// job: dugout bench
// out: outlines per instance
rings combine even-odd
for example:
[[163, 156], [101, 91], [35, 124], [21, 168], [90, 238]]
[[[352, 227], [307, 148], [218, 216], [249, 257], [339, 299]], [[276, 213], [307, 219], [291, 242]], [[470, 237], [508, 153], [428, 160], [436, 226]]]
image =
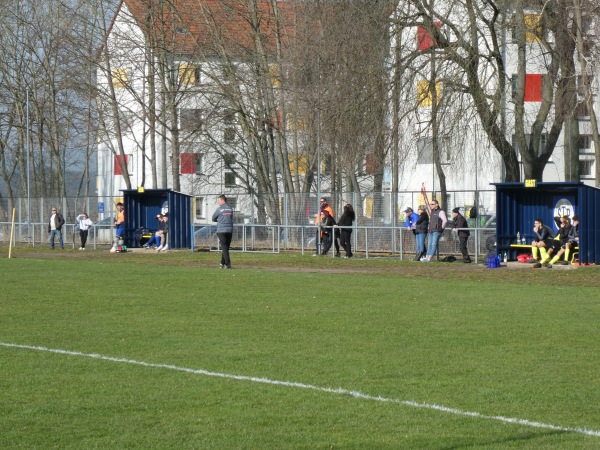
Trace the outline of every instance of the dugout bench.
[[[526, 252], [530, 253], [532, 248], [531, 244], [527, 245], [528, 244], [510, 244], [509, 246], [512, 251], [518, 256], [518, 255]], [[579, 248], [580, 247], [576, 246], [571, 248], [570, 261], [571, 265], [579, 254]], [[512, 259], [510, 260], [516, 260], [516, 258]]]

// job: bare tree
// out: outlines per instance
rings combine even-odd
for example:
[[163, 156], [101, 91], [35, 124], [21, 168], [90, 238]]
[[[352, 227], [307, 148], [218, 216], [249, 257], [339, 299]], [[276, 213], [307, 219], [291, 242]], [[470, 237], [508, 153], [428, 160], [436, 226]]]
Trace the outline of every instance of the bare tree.
[[[591, 56], [598, 53], [592, 48], [594, 42], [586, 37], [591, 32], [592, 20], [597, 14], [598, 5], [589, 1], [573, 0], [573, 12], [576, 26], [575, 37], [582, 86], [583, 102], [590, 117], [590, 124], [595, 151], [595, 174], [596, 186], [600, 186], [600, 134], [598, 128], [597, 117], [594, 108], [594, 97], [591, 82], [593, 78], [590, 72], [593, 66], [587, 61]], [[584, 21], [584, 16], [588, 19]]]
[[29, 191], [28, 178], [32, 184], [31, 195], [63, 198], [77, 189], [81, 175], [81, 168], [87, 164], [95, 146], [92, 127], [89, 123], [89, 91], [82, 81], [89, 76], [89, 68], [81, 64], [81, 48], [90, 49], [91, 41], [83, 42], [82, 38], [92, 39], [93, 33], [81, 36], [82, 25], [79, 15], [73, 14], [77, 7], [70, 8], [67, 4], [43, 0], [28, 2], [3, 2], [0, 6], [2, 18], [0, 44], [4, 49], [4, 57], [0, 67], [0, 96], [5, 102], [1, 112], [7, 120], [2, 124], [3, 147], [3, 176], [12, 197], [15, 183], [22, 197]]
[[[526, 178], [542, 179], [543, 171], [556, 146], [560, 134], [566, 121], [574, 130], [574, 64], [574, 41], [568, 37], [572, 24], [564, 2], [526, 2], [518, 0], [508, 6], [503, 3], [457, 2], [436, 3], [417, 0], [401, 4], [397, 19], [401, 29], [405, 31], [422, 27], [434, 43], [437, 60], [445, 64], [454, 81], [444, 84], [444, 91], [451, 89], [457, 94], [467, 96], [470, 102], [469, 108], [476, 113], [483, 129], [504, 163], [506, 181], [519, 181], [520, 175], [517, 151], [521, 154]], [[527, 73], [529, 65], [535, 71], [543, 70], [541, 95], [533, 108], [526, 96]], [[402, 54], [405, 64], [418, 61], [420, 49], [412, 50], [404, 48]], [[514, 123], [514, 139], [509, 140], [505, 116]], [[575, 134], [568, 133], [565, 141], [567, 145], [573, 145]], [[506, 100], [510, 87], [514, 88], [512, 101]], [[509, 73], [512, 61], [516, 67], [514, 77]], [[536, 13], [524, 13], [532, 8]], [[441, 79], [451, 79], [441, 74]], [[508, 105], [515, 105], [511, 112]]]

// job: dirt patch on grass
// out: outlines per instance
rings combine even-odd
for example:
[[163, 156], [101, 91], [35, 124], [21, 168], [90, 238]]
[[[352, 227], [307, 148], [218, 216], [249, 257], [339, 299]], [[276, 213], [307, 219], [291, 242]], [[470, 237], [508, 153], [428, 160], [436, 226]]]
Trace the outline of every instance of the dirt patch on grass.
[[[533, 269], [531, 265], [511, 262], [505, 267], [494, 269], [488, 269], [483, 262], [467, 264], [458, 261], [451, 263], [436, 262], [426, 263], [401, 260], [397, 257], [386, 256], [365, 258], [359, 257], [350, 259], [323, 257], [313, 257], [292, 252], [277, 254], [232, 252], [231, 257], [234, 270], [248, 270], [334, 274], [374, 274], [384, 276], [407, 278], [440, 279], [457, 279], [475, 281], [494, 281], [500, 283], [506, 281], [522, 283], [532, 288], [537, 285], [546, 284], [561, 286], [579, 286], [600, 287], [600, 279], [597, 267], [555, 266], [551, 269]], [[188, 250], [171, 250], [165, 253], [158, 253], [154, 250], [134, 249], [124, 254], [110, 253], [109, 248], [80, 250], [75, 249], [53, 250], [43, 247], [18, 247], [12, 250], [13, 258], [50, 259], [73, 259], [124, 262], [139, 264], [218, 269], [220, 254], [216, 252], [192, 252]], [[8, 246], [0, 247], [1, 257], [6, 258], [8, 254]]]

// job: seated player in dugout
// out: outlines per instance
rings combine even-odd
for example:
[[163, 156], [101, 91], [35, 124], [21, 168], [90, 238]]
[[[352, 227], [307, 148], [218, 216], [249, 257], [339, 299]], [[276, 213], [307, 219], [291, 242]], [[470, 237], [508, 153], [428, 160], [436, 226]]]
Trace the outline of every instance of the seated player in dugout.
[[[569, 221], [570, 226], [567, 239], [567, 242], [562, 245], [554, 257], [550, 262], [551, 265], [555, 264], [559, 264], [568, 265], [570, 260], [571, 252], [573, 248], [578, 247], [579, 243], [579, 238], [578, 234], [579, 228], [579, 220], [577, 215], [575, 215], [572, 220], [572, 224], [570, 224], [570, 218], [566, 217], [561, 218], [561, 221], [565, 219]], [[563, 255], [564, 253], [564, 260], [560, 260]]]
[[547, 256], [540, 262], [544, 267], [551, 268], [552, 266], [550, 261], [552, 255], [556, 253], [567, 243], [569, 239], [569, 235], [571, 227], [570, 219], [566, 216], [562, 217], [555, 217], [554, 219], [558, 227], [559, 227], [554, 239], [551, 241], [550, 245], [547, 250]]
[[542, 266], [540, 262], [540, 254], [543, 261], [548, 256], [547, 249], [553, 246], [552, 240], [554, 239], [555, 235], [552, 229], [546, 225], [544, 225], [542, 219], [536, 218], [534, 221], [534, 226], [533, 230], [535, 234], [534, 240], [532, 242], [532, 252], [534, 265], [533, 268], [538, 268]]

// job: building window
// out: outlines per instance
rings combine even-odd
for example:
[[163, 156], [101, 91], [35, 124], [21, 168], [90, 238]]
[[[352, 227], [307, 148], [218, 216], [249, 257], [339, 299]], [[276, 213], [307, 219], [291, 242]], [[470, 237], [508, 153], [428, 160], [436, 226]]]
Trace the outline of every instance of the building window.
[[268, 68], [269, 74], [271, 78], [271, 82], [273, 87], [278, 89], [281, 85], [281, 81], [279, 67], [275, 65], [271, 64]]
[[231, 127], [227, 127], [224, 131], [224, 142], [229, 143], [231, 143], [235, 141], [236, 136], [236, 132], [235, 128]]
[[[543, 79], [541, 74], [525, 74], [525, 84], [523, 98], [523, 102], [541, 102], [542, 92], [542, 87]], [[515, 100], [516, 98], [517, 82], [517, 75], [513, 74], [511, 79], [512, 85], [512, 99]]]
[[[430, 137], [420, 137], [417, 141], [417, 164], [434, 164], [433, 155], [433, 139]], [[449, 164], [451, 157], [451, 144], [450, 139], [446, 137], [439, 138], [438, 146], [440, 154], [440, 160], [442, 164]]]
[[236, 182], [236, 177], [234, 173], [232, 172], [225, 172], [224, 181], [226, 187], [234, 187], [237, 185]]
[[374, 153], [367, 153], [365, 159], [365, 172], [369, 175], [374, 175], [378, 173], [378, 169], [382, 166], [382, 163], [380, 159], [378, 159]]
[[[541, 14], [524, 14], [525, 30], [525, 41], [528, 43], [532, 43], [541, 42], [545, 34], [545, 30], [541, 18]], [[517, 29], [516, 16], [513, 16], [512, 37], [513, 43], [517, 43]]]
[[287, 130], [292, 131], [303, 131], [308, 129], [308, 121], [305, 117], [298, 114], [288, 114], [287, 117], [286, 124]]
[[180, 111], [180, 130], [192, 133], [201, 131], [203, 125], [202, 110], [198, 109], [189, 109], [182, 108]]
[[181, 84], [186, 85], [196, 85], [200, 84], [201, 76], [199, 67], [193, 64], [189, 63], [182, 63], [179, 67], [179, 80]]
[[[423, 26], [417, 26], [417, 47], [419, 51], [423, 51], [428, 49], [431, 47], [439, 47], [438, 42], [432, 39], [430, 31], [427, 27]], [[439, 30], [441, 27], [441, 22], [438, 20], [433, 23], [433, 26]]]
[[204, 219], [205, 217], [205, 198], [203, 197], [196, 197], [195, 200], [195, 215], [196, 219]]
[[130, 155], [125, 154], [123, 159], [123, 155], [115, 155], [114, 160], [114, 174], [115, 176], [119, 175], [123, 175], [125, 172], [130, 173], [129, 167]]
[[236, 197], [229, 197], [228, 195], [227, 200], [227, 204], [235, 211], [237, 208], [238, 198]]
[[[430, 82], [427, 80], [418, 80], [417, 85], [417, 103], [418, 107], [431, 107], [433, 104], [433, 93], [430, 89]], [[435, 81], [436, 101], [439, 106], [441, 95], [441, 82]]]
[[128, 77], [127, 68], [117, 68], [113, 70], [112, 77], [113, 87], [116, 89], [123, 89], [127, 87]]
[[[581, 99], [585, 98], [585, 87], [583, 81], [583, 76], [578, 74], [577, 79], [577, 94], [579, 99]], [[588, 74], [587, 77], [588, 85], [590, 86], [590, 90], [593, 83], [594, 77], [592, 74]]]
[[593, 152], [592, 145], [592, 140], [593, 140], [591, 135], [579, 135], [578, 142], [579, 153], [588, 153]]
[[576, 105], [576, 115], [577, 119], [582, 120], [589, 120], [590, 116], [589, 108], [588, 107], [587, 102], [584, 101], [580, 102]]
[[293, 174], [305, 175], [307, 170], [307, 157], [305, 153], [291, 153], [288, 157], [290, 172]]
[[594, 157], [590, 155], [591, 156], [580, 156], [579, 165], [580, 176], [583, 178], [595, 178], [595, 162]]
[[223, 123], [226, 125], [234, 125], [235, 123], [235, 112], [231, 110], [226, 110], [223, 115]]
[[180, 153], [180, 163], [181, 167], [180, 174], [192, 174], [201, 175], [203, 172], [203, 155], [196, 153]]
[[[548, 133], [543, 133], [540, 137], [539, 147], [534, 156], [539, 156], [545, 148], [547, 141], [548, 137]], [[516, 135], [512, 134], [512, 145], [517, 153], [518, 162], [522, 162], [521, 151], [517, 140]], [[529, 147], [531, 139], [531, 134], [525, 134], [526, 142], [526, 146]], [[554, 160], [550, 157], [548, 161], [551, 162]]]
[[224, 158], [224, 164], [225, 168], [230, 169], [234, 167], [236, 163], [236, 159], [235, 154], [231, 153], [226, 153], [223, 158]]

